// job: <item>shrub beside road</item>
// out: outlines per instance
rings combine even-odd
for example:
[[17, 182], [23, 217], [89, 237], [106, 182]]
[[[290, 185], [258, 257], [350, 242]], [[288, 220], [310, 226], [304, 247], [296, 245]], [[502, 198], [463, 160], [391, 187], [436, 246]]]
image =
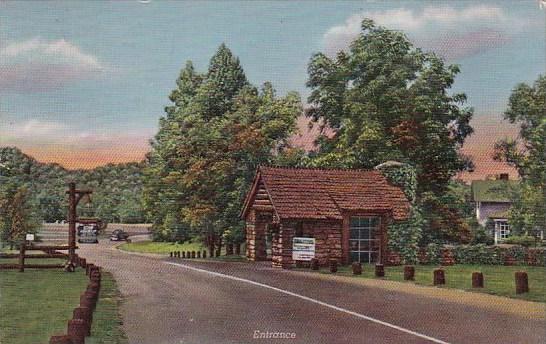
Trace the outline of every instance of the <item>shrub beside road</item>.
[[[485, 293], [508, 297], [540, 302], [546, 302], [546, 272], [544, 267], [520, 266], [478, 265], [468, 265], [459, 264], [445, 267], [445, 274], [446, 282], [445, 287]], [[398, 266], [385, 267], [385, 276], [383, 279], [429, 286], [433, 286], [433, 271], [439, 266], [431, 265], [415, 265], [415, 281], [411, 282], [404, 281], [404, 266]], [[515, 280], [514, 273], [517, 271], [524, 271], [528, 272], [530, 292], [517, 295], [515, 292]], [[353, 275], [350, 265], [338, 268], [337, 274], [349, 277], [358, 278], [376, 278], [374, 274], [374, 265], [363, 265], [363, 270], [362, 275]], [[477, 271], [482, 272], [484, 277], [484, 288], [476, 289], [471, 287], [471, 277], [472, 273]], [[329, 273], [328, 268], [321, 268], [320, 273]]]

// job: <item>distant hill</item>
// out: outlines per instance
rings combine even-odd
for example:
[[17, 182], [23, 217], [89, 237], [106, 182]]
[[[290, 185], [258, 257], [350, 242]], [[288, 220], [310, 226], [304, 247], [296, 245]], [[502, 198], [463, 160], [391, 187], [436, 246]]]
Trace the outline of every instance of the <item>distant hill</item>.
[[89, 170], [68, 170], [56, 163], [42, 163], [14, 147], [0, 147], [0, 175], [4, 182], [12, 182], [29, 187], [33, 196], [33, 201], [39, 211], [42, 218], [48, 222], [65, 219], [67, 208], [66, 192], [68, 182], [75, 181], [79, 188], [89, 188], [94, 191], [91, 203], [84, 200], [80, 201], [79, 213], [83, 215], [100, 217], [109, 222], [143, 222], [144, 218], [141, 203], [143, 163], [110, 164]]

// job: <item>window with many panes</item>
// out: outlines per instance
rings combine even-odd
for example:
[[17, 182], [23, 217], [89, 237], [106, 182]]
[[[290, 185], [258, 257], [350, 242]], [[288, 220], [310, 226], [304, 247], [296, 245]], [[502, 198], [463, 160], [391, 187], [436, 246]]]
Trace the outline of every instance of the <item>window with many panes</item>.
[[379, 234], [381, 222], [379, 217], [363, 216], [355, 216], [350, 218], [350, 235], [349, 242], [351, 261], [356, 261], [364, 263], [375, 262], [380, 258], [378, 257], [380, 246]]
[[510, 227], [507, 221], [505, 220], [497, 220], [496, 222], [495, 220], [496, 229], [498, 236], [499, 239], [505, 239], [509, 236], [510, 232]]

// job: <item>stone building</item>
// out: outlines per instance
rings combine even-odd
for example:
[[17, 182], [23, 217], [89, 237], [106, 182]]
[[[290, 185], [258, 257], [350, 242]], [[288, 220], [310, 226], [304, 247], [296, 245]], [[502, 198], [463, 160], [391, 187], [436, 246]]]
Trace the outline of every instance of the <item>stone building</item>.
[[354, 170], [260, 167], [257, 171], [251, 188], [245, 200], [241, 214], [246, 223], [247, 258], [254, 261], [271, 259], [273, 266], [288, 268], [294, 265], [292, 257], [292, 242], [294, 237], [310, 237], [315, 239], [315, 256], [321, 265], [327, 265], [329, 259], [334, 258], [345, 264], [355, 261], [364, 262], [385, 262], [387, 255], [387, 226], [394, 221], [406, 220], [409, 214], [410, 203], [400, 188], [390, 184], [378, 170]]

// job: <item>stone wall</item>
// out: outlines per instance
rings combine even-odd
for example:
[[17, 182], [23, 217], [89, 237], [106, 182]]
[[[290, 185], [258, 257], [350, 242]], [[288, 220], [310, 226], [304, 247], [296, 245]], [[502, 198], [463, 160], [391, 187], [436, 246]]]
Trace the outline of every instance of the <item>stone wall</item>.
[[298, 236], [311, 237], [315, 238], [315, 257], [319, 260], [319, 264], [326, 267], [330, 258], [336, 258], [341, 264], [342, 258], [342, 235], [341, 231], [342, 225], [342, 221], [305, 221], [295, 222], [283, 221], [278, 232], [273, 233], [272, 258], [273, 266], [287, 268], [292, 267], [295, 263], [292, 259], [292, 240], [294, 236]]
[[246, 220], [246, 254], [248, 259], [252, 261], [258, 261], [267, 259], [266, 253], [265, 234], [267, 224], [271, 222], [271, 214], [264, 214], [251, 210], [248, 214]]
[[292, 267], [294, 263], [292, 259], [292, 242], [294, 235], [294, 229], [289, 226], [285, 226], [284, 224], [280, 224], [278, 231], [272, 232], [272, 265], [275, 267], [288, 268]]
[[311, 236], [315, 238], [315, 256], [319, 261], [319, 265], [327, 267], [329, 259], [337, 259], [339, 263], [341, 263], [343, 254], [342, 253], [342, 221], [316, 221], [312, 222], [303, 222], [303, 236]]

